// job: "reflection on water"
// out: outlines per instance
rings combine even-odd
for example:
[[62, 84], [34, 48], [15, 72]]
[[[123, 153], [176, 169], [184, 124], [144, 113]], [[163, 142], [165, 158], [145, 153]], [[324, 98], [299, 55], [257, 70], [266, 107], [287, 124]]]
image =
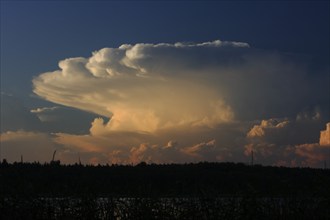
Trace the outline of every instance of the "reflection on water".
[[0, 219], [104, 219], [206, 219], [290, 219], [294, 218], [305, 219], [330, 219], [330, 211], [328, 208], [330, 204], [330, 200], [326, 198], [304, 198], [291, 197], [281, 198], [233, 197], [211, 198], [199, 198], [195, 197], [189, 198], [126, 198], [97, 198], [93, 197], [75, 198], [68, 197], [60, 198], [2, 198], [0, 202]]

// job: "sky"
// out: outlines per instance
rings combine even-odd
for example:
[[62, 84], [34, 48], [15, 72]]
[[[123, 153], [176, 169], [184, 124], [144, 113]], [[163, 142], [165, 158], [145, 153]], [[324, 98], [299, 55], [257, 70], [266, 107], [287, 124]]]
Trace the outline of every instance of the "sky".
[[57, 159], [66, 164], [81, 162], [88, 164], [136, 164], [142, 161], [150, 163], [186, 163], [204, 161], [249, 163], [253, 150], [255, 163], [266, 165], [295, 167], [300, 166], [323, 167], [326, 162], [330, 165], [330, 1], [152, 1], [1, 1], [1, 54], [1, 108], [0, 159], [6, 158], [9, 162], [20, 161], [22, 155], [25, 161], [49, 162], [55, 149]]

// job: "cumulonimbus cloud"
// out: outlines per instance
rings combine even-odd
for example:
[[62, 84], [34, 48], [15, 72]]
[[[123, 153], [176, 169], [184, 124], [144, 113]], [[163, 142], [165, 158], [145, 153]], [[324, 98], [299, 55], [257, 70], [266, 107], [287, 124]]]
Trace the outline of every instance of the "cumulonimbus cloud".
[[184, 125], [198, 125], [211, 127], [226, 122], [242, 119], [252, 119], [279, 116], [292, 112], [296, 113], [303, 105], [303, 101], [311, 98], [309, 92], [318, 93], [316, 82], [309, 79], [306, 71], [297, 64], [292, 57], [274, 52], [267, 52], [251, 48], [247, 43], [237, 42], [225, 42], [218, 40], [211, 42], [198, 43], [152, 44], [137, 44], [133, 45], [125, 44], [117, 48], [106, 48], [93, 52], [92, 56], [88, 58], [79, 57], [66, 59], [59, 62], [60, 70], [44, 73], [33, 79], [35, 93], [49, 101], [102, 115], [111, 119], [106, 128], [110, 130], [123, 131], [140, 131], [153, 132], [158, 129]]
[[[260, 150], [260, 154], [266, 157], [274, 155], [298, 155], [297, 146], [307, 143], [315, 143], [320, 129], [319, 125], [330, 118], [319, 120], [320, 113], [307, 120], [303, 113], [293, 120], [297, 113], [307, 106], [327, 103], [330, 97], [327, 91], [328, 74], [313, 72], [306, 59], [295, 55], [256, 49], [243, 42], [228, 42], [217, 40], [212, 42], [194, 43], [124, 44], [117, 48], [104, 48], [94, 52], [89, 58], [79, 57], [66, 59], [59, 62], [59, 70], [43, 73], [33, 79], [34, 93], [47, 100], [59, 104], [98, 114], [107, 118], [96, 118], [91, 121], [90, 132], [84, 135], [79, 135], [57, 132], [54, 141], [73, 150], [101, 155], [104, 160], [130, 163], [145, 160], [162, 162], [171, 161], [179, 162], [199, 160], [225, 160], [240, 151], [243, 156], [245, 145], [246, 155], [253, 148]], [[329, 111], [329, 104], [320, 107], [324, 113]], [[178, 140], [178, 144], [167, 144], [171, 140]]]

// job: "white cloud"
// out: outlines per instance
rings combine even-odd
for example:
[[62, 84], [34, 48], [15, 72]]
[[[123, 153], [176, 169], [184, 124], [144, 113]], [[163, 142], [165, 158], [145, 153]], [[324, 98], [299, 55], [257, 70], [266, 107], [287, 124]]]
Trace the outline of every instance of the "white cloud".
[[202, 153], [207, 152], [207, 153], [211, 151], [212, 152], [216, 147], [216, 141], [214, 140], [210, 140], [212, 141], [204, 142], [200, 143], [190, 147], [184, 148], [182, 151], [185, 153], [194, 157], [196, 157], [200, 156], [201, 151]]
[[[83, 135], [76, 135], [61, 133], [57, 133], [54, 141], [65, 148], [86, 155], [90, 154], [100, 158], [99, 163], [138, 163], [142, 161], [157, 163], [179, 163], [203, 161], [228, 161], [232, 160], [241, 161], [243, 155], [241, 151], [240, 130], [240, 124], [228, 124], [218, 128], [198, 127], [193, 128], [185, 127], [179, 127], [175, 129], [166, 129], [160, 130], [154, 133], [111, 131], [103, 127], [108, 125], [100, 118], [94, 121], [89, 134]], [[212, 140], [206, 142], [202, 140]]]
[[52, 107], [46, 107], [38, 108], [30, 110], [31, 113], [40, 113], [52, 111], [59, 108], [58, 106], [54, 106]]
[[282, 130], [287, 128], [288, 127], [290, 122], [286, 119], [270, 119], [268, 120], [262, 120], [260, 124], [261, 125], [256, 125], [248, 132], [247, 137], [250, 138], [259, 138], [264, 137], [269, 135], [272, 136], [276, 135], [277, 130], [278, 131], [282, 131]]
[[326, 129], [320, 132], [320, 137], [319, 144], [322, 146], [330, 146], [330, 122], [326, 124]]
[[314, 165], [314, 166], [321, 163], [325, 161], [329, 161], [330, 159], [330, 154], [329, 156], [330, 150], [330, 122], [326, 124], [326, 129], [321, 131], [320, 134], [319, 142], [317, 143], [307, 143], [295, 146], [295, 154], [305, 159], [305, 161], [303, 161], [303, 165]]
[[[319, 132], [319, 126], [322, 116], [317, 113], [310, 115], [303, 113], [299, 113], [295, 120], [283, 119], [276, 119], [262, 120], [259, 125], [254, 125], [247, 134], [247, 143], [245, 146], [245, 154], [249, 156], [253, 150], [259, 162], [277, 165], [296, 166], [305, 166], [322, 167], [324, 161], [329, 159], [327, 155], [330, 147], [329, 140], [329, 131], [330, 123], [327, 123], [326, 130]], [[319, 143], [313, 142], [313, 140], [319, 140]], [[313, 138], [306, 139], [306, 137], [311, 137]], [[313, 117], [318, 114], [317, 118]], [[299, 116], [304, 115], [304, 118]], [[314, 136], [318, 136], [315, 139]]]
[[321, 146], [317, 143], [312, 143], [310, 144], [303, 144], [295, 146], [295, 154], [301, 158], [301, 165], [306, 166], [314, 166], [323, 167], [323, 162], [330, 159], [328, 153], [329, 155], [329, 147], [328, 149]]
[[41, 74], [33, 80], [34, 92], [40, 96], [52, 102], [91, 112], [111, 118], [106, 128], [118, 131], [141, 131], [154, 132], [158, 129], [184, 125], [213, 127], [224, 122], [229, 122], [235, 120], [252, 120], [270, 117], [283, 117], [294, 113], [303, 107], [313, 93], [317, 93], [317, 81], [309, 79], [306, 70], [290, 56], [277, 53], [251, 49], [247, 43], [214, 41], [202, 43], [148, 44], [123, 45], [118, 48], [105, 48], [94, 52], [90, 58], [70, 58], [59, 62], [60, 70]]
[[[55, 141], [74, 152], [80, 152], [85, 155], [87, 161], [135, 163], [141, 160], [157, 162], [176, 161], [180, 162], [204, 160], [221, 161], [229, 159], [242, 161], [245, 147], [246, 156], [253, 148], [256, 152], [256, 157], [270, 163], [284, 164], [282, 156], [291, 161], [287, 164], [300, 164], [292, 157], [299, 156], [295, 147], [307, 143], [316, 143], [319, 137], [320, 125], [329, 119], [327, 114], [329, 106], [321, 104], [327, 103], [330, 97], [327, 91], [327, 74], [314, 73], [306, 63], [306, 59], [294, 55], [251, 48], [247, 43], [214, 41], [213, 42], [193, 43], [125, 44], [117, 48], [105, 48], [94, 52], [90, 58], [79, 57], [66, 59], [59, 62], [60, 70], [41, 74], [33, 80], [34, 92], [48, 101], [104, 116], [109, 119], [95, 117], [89, 121], [90, 129], [81, 136], [63, 131], [56, 133]], [[32, 113], [48, 118], [59, 109], [37, 109]], [[320, 108], [295, 114], [301, 109], [321, 102]], [[94, 156], [87, 158], [86, 154]]]

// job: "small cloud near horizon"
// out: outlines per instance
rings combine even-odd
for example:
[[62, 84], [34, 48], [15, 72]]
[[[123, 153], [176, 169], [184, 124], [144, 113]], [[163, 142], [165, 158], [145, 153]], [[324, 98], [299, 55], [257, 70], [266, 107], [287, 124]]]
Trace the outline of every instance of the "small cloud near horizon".
[[[33, 79], [34, 93], [40, 97], [61, 107], [41, 107], [30, 110], [25, 109], [25, 119], [36, 120], [19, 131], [19, 126], [13, 127], [10, 135], [2, 130], [1, 143], [7, 148], [17, 134], [22, 139], [37, 138], [42, 144], [47, 138], [48, 146], [62, 149], [60, 155], [67, 164], [75, 161], [78, 152], [87, 163], [137, 163], [141, 161], [164, 163], [174, 162], [178, 163], [204, 161], [230, 161], [243, 162], [249, 160], [249, 155], [252, 150], [256, 153], [256, 161], [266, 165], [309, 166], [319, 166], [326, 158], [324, 152], [329, 146], [329, 125], [320, 133], [326, 123], [330, 121], [328, 100], [330, 96], [327, 92], [329, 75], [325, 72], [313, 72], [311, 61], [298, 55], [258, 49], [244, 42], [216, 41], [194, 43], [124, 44], [116, 48], [104, 48], [93, 52], [91, 56], [70, 58], [59, 61], [59, 70], [42, 73]], [[11, 125], [10, 119], [15, 117], [12, 112], [6, 110], [7, 126]], [[34, 135], [30, 135], [31, 125], [41, 125], [34, 130]], [[53, 127], [52, 131], [41, 127], [45, 124]], [[79, 127], [84, 127], [83, 131], [78, 132]], [[325, 71], [319, 67], [317, 71]]]

